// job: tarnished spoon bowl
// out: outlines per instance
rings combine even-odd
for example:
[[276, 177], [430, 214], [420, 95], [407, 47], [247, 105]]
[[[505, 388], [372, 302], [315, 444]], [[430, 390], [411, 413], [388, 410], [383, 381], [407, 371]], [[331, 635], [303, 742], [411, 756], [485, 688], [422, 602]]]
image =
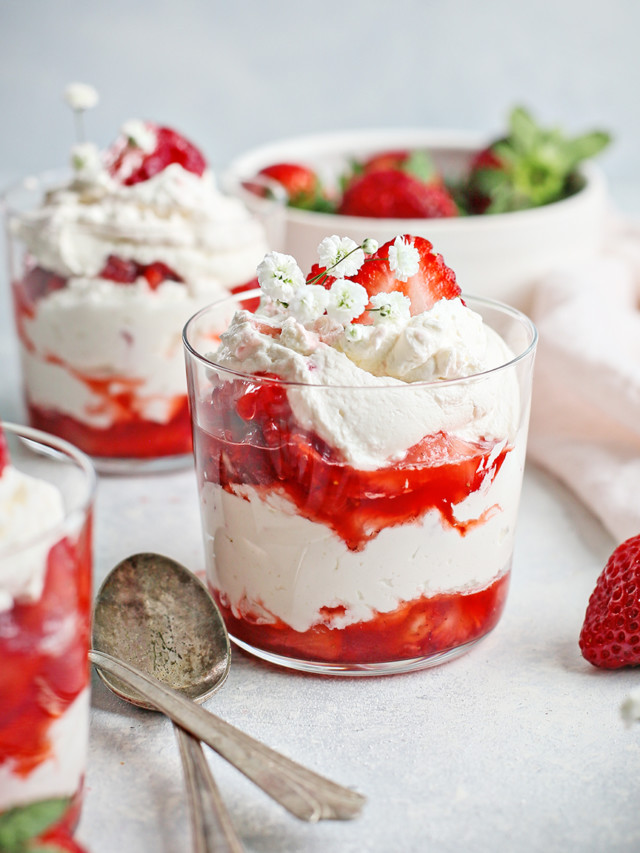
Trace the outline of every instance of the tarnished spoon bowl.
[[[231, 654], [229, 638], [220, 613], [203, 583], [190, 571], [170, 558], [152, 553], [141, 553], [125, 559], [112, 570], [100, 588], [95, 602], [93, 628], [93, 648], [128, 662], [197, 702], [203, 702], [224, 683], [229, 672]], [[152, 708], [150, 704], [116, 678], [99, 670], [100, 678], [120, 697], [141, 707]]]

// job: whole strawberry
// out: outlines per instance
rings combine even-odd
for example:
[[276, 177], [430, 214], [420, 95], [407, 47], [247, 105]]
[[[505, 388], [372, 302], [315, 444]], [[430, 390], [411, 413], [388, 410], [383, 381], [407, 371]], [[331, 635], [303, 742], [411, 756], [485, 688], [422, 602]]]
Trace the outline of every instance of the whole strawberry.
[[355, 179], [346, 189], [337, 213], [345, 215], [381, 218], [443, 218], [456, 216], [458, 212], [456, 205], [445, 186], [439, 183], [426, 183], [410, 174], [398, 169], [374, 169]]
[[292, 207], [323, 212], [333, 212], [333, 205], [325, 194], [320, 180], [317, 174], [307, 166], [295, 163], [282, 162], [270, 165], [260, 170], [259, 174], [276, 181], [281, 184], [288, 196], [288, 204]]
[[627, 540], [616, 548], [598, 579], [588, 604], [579, 642], [583, 656], [593, 665], [604, 668], [613, 669], [640, 664], [640, 534]]

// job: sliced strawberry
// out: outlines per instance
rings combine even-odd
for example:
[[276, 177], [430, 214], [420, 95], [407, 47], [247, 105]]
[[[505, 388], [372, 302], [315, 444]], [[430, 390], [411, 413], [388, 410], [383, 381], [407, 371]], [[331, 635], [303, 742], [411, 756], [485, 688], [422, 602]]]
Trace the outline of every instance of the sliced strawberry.
[[[460, 296], [461, 291], [456, 281], [455, 274], [444, 262], [442, 256], [434, 252], [431, 242], [425, 238], [404, 235], [403, 239], [414, 246], [418, 250], [420, 257], [420, 265], [417, 273], [404, 282], [397, 278], [389, 263], [389, 251], [395, 241], [390, 241], [379, 248], [377, 252], [365, 261], [358, 273], [350, 278], [365, 287], [370, 297], [378, 293], [398, 291], [411, 299], [411, 315], [426, 311], [442, 298], [450, 299]], [[364, 314], [360, 322], [369, 322]]]
[[144, 277], [152, 290], [157, 289], [161, 283], [167, 280], [183, 282], [182, 278], [167, 265], [162, 262], [156, 262], [146, 265], [140, 264], [133, 260], [121, 258], [110, 254], [98, 277], [122, 284], [134, 284], [138, 278]]
[[426, 183], [411, 175], [395, 169], [388, 169], [369, 172], [354, 180], [346, 189], [338, 209], [339, 213], [344, 215], [363, 216], [378, 218], [444, 218], [458, 216], [458, 211], [455, 202], [445, 187], [438, 183]]
[[612, 669], [640, 664], [640, 534], [627, 540], [615, 549], [598, 579], [588, 604], [579, 640], [579, 645], [583, 656], [595, 666]]
[[135, 261], [124, 259], [114, 255], [109, 255], [104, 267], [99, 274], [99, 277], [105, 279], [124, 284], [134, 283], [138, 277], [139, 273], [139, 268]]
[[327, 289], [330, 289], [331, 285], [336, 281], [336, 277], [326, 274], [326, 268], [316, 263], [312, 267], [306, 278], [306, 282], [309, 284], [317, 284], [321, 285]]
[[177, 164], [187, 171], [199, 175], [203, 174], [207, 166], [204, 156], [195, 145], [174, 130], [151, 122], [144, 122], [144, 128], [155, 136], [155, 147], [150, 151], [145, 151], [132, 139], [123, 135], [117, 139], [107, 151], [105, 156], [106, 168], [111, 176], [125, 186], [130, 186], [148, 180], [161, 172], [171, 164]]

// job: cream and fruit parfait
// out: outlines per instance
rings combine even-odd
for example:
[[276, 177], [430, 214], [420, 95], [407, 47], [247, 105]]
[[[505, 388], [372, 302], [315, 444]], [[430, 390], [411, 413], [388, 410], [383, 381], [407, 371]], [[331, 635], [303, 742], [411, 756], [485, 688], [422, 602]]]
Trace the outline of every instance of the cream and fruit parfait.
[[180, 336], [182, 327], [194, 310], [249, 282], [268, 246], [262, 225], [238, 201], [220, 192], [200, 150], [174, 130], [146, 121], [130, 121], [123, 127], [122, 134], [105, 153], [87, 143], [76, 145], [72, 153], [73, 174], [69, 180], [35, 187], [31, 210], [10, 210], [17, 193], [7, 195], [14, 299], [28, 412], [32, 425], [68, 439], [93, 456], [104, 460], [170, 458], [190, 453], [191, 440]]
[[[326, 672], [386, 672], [417, 668], [459, 653], [496, 626], [507, 594], [524, 460], [536, 332], [525, 315], [498, 303], [462, 296], [454, 275], [426, 238], [403, 235], [378, 248], [371, 240], [358, 245], [348, 238], [328, 237], [319, 245], [319, 261], [305, 277], [292, 257], [270, 252], [257, 269], [262, 298], [254, 313], [239, 299], [225, 300], [198, 313], [187, 325], [184, 333], [209, 584], [225, 616], [231, 636], [244, 648], [283, 665]], [[216, 351], [207, 350], [207, 337], [216, 314], [222, 328]]]
[[91, 516], [95, 478], [88, 458], [63, 441], [27, 427], [5, 426], [0, 428], [0, 849], [5, 850], [58, 849], [77, 850], [68, 837], [78, 819], [87, 754], [89, 711], [89, 676], [88, 659], [91, 600]]

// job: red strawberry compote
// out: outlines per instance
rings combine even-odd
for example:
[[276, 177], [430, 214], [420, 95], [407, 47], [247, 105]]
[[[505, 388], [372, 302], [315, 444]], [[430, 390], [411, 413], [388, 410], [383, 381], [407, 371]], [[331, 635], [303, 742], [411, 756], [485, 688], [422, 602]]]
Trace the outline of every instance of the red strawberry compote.
[[254, 279], [256, 265], [267, 249], [264, 227], [238, 201], [220, 192], [200, 150], [174, 130], [148, 122], [127, 122], [119, 139], [104, 153], [87, 144], [74, 147], [72, 179], [38, 187], [25, 199], [25, 189], [8, 196], [9, 208], [19, 196], [26, 208], [9, 213], [9, 229], [13, 244], [12, 273], [17, 330], [20, 338], [26, 400], [32, 425], [66, 438], [102, 462], [101, 469], [116, 468], [115, 460], [181, 460], [192, 450], [180, 333], [185, 322], [197, 309]]
[[[320, 244], [320, 265], [306, 278], [291, 257], [270, 253], [258, 269], [263, 298], [255, 314], [226, 300], [196, 315], [184, 329], [208, 578], [233, 638], [246, 649], [283, 665], [324, 672], [391, 672], [423, 667], [459, 653], [496, 626], [506, 599], [525, 452], [535, 331], [526, 317], [505, 306], [461, 296], [454, 276], [427, 240], [404, 235], [380, 248], [333, 237]], [[210, 333], [213, 315], [229, 325], [216, 352], [208, 352], [199, 335]]]
[[[12, 450], [10, 459], [3, 438], [0, 444], [0, 812], [25, 810], [20, 819], [24, 831], [39, 836], [43, 831], [69, 833], [78, 818], [86, 758], [89, 710], [89, 674], [87, 658], [91, 601], [91, 510], [95, 477], [88, 460], [67, 444], [30, 428], [5, 426]], [[35, 817], [43, 802], [48, 800], [49, 825]]]

